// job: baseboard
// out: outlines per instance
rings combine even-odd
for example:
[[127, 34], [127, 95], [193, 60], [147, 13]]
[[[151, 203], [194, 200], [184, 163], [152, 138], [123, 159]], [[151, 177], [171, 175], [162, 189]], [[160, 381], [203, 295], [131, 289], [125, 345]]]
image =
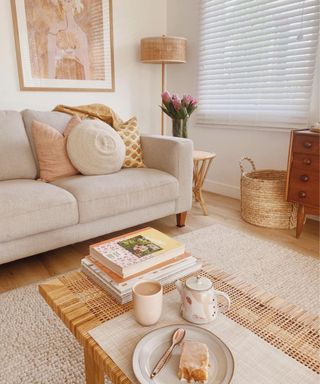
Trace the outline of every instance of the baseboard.
[[231, 185], [215, 181], [210, 180], [206, 180], [203, 187], [203, 190], [219, 194], [238, 199], [240, 199], [240, 187], [238, 187]]

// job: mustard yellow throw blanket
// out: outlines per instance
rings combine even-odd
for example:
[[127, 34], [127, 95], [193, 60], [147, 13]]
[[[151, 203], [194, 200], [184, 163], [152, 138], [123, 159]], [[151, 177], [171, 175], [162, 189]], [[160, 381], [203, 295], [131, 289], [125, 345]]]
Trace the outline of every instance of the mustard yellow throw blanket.
[[58, 105], [52, 110], [78, 116], [82, 119], [88, 118], [99, 119], [111, 126], [119, 133], [126, 147], [126, 155], [123, 167], [128, 168], [135, 168], [144, 167], [142, 156], [142, 150], [136, 116], [125, 122], [108, 106], [101, 104], [91, 104], [89, 105], [74, 106]]

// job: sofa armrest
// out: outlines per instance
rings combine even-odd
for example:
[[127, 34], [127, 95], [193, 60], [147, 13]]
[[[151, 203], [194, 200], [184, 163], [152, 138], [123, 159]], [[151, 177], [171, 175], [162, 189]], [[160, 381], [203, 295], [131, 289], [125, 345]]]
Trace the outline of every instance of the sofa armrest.
[[154, 168], [168, 173], [176, 177], [179, 183], [179, 197], [176, 202], [176, 213], [184, 212], [190, 209], [192, 205], [192, 188], [193, 166], [193, 143], [191, 140], [167, 136], [153, 135], [142, 135], [141, 139], [143, 154], [143, 159], [146, 166], [150, 168]]

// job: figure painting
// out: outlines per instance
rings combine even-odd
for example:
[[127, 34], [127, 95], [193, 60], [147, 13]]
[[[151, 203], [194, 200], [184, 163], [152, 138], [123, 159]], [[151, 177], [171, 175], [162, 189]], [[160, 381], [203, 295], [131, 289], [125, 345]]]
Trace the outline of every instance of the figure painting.
[[114, 90], [112, 30], [111, 0], [12, 0], [13, 15], [16, 32], [16, 42], [20, 67], [20, 80], [22, 89], [69, 90], [99, 90], [103, 91]]
[[[89, 60], [88, 33], [83, 30], [75, 18], [75, 14], [79, 14], [84, 11], [84, 5], [81, 0], [56, 0], [55, 5], [58, 9], [59, 14], [61, 19], [51, 25], [47, 35], [48, 66], [47, 70], [49, 78], [68, 79], [76, 79], [80, 80], [91, 79]], [[33, 1], [29, 0], [30, 4]], [[102, 34], [102, 30], [99, 32]]]

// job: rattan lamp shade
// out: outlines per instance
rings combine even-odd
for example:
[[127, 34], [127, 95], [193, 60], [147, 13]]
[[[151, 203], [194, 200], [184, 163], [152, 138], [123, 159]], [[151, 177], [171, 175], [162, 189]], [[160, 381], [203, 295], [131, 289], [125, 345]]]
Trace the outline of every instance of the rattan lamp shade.
[[[162, 93], [165, 89], [165, 70], [166, 64], [175, 63], [186, 63], [186, 53], [187, 39], [179, 37], [167, 36], [164, 35], [160, 37], [149, 37], [141, 39], [140, 48], [140, 59], [142, 63], [161, 64], [162, 66]], [[161, 134], [164, 135], [164, 114], [162, 110], [161, 115]]]
[[163, 36], [161, 37], [149, 37], [141, 39], [140, 52], [141, 62], [146, 63], [186, 63], [186, 46], [187, 42], [185, 38], [177, 37]]

